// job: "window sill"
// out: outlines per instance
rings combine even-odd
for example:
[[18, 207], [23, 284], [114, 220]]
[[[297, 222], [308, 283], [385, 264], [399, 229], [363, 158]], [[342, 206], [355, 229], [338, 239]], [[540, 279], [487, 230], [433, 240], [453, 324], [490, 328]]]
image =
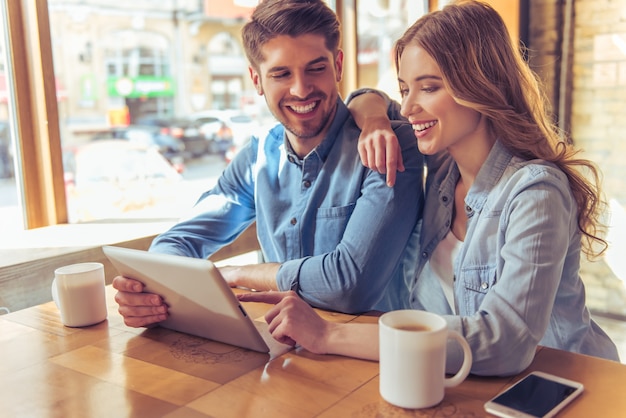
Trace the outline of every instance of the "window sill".
[[55, 269], [64, 265], [87, 261], [95, 261], [104, 263], [107, 283], [117, 274], [100, 249], [104, 245], [115, 245], [146, 250], [154, 237], [174, 224], [175, 220], [112, 220], [91, 223], [58, 225], [13, 233], [0, 239], [0, 306], [15, 311], [51, 300], [50, 285]]
[[[104, 266], [107, 285], [117, 274], [116, 270], [104, 255], [101, 249], [102, 245], [116, 245], [124, 247], [147, 250], [155, 236], [166, 230], [177, 221], [173, 219], [155, 220], [133, 220], [102, 221], [91, 223], [59, 225], [20, 232], [0, 237], [0, 307], [15, 311], [46, 302], [51, 300], [50, 286], [56, 268], [65, 265], [88, 261], [101, 262]], [[249, 254], [260, 256], [255, 224], [253, 224], [232, 243], [213, 254], [210, 259], [215, 262], [224, 261], [230, 263], [233, 257]], [[244, 264], [259, 261], [250, 261], [250, 257], [246, 257]]]

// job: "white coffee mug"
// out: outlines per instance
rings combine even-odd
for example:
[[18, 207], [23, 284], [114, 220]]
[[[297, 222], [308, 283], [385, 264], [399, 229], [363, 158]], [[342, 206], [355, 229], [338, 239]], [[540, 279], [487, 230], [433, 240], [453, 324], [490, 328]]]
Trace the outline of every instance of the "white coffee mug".
[[[388, 312], [379, 317], [380, 357], [380, 395], [389, 403], [404, 408], [427, 408], [438, 404], [443, 400], [445, 388], [458, 385], [466, 378], [470, 371], [472, 363], [471, 350], [466, 340], [456, 331], [448, 330], [446, 321], [439, 315], [425, 311], [408, 309]], [[446, 347], [448, 338], [456, 339], [463, 349], [464, 359], [461, 369], [454, 376], [447, 378], [445, 374]]]
[[55, 277], [52, 282], [51, 290], [53, 299], [60, 311], [62, 323], [69, 327], [81, 327], [96, 324], [106, 319], [107, 313], [105, 290], [105, 277], [103, 264], [94, 262], [87, 262], [63, 266], [55, 270]]

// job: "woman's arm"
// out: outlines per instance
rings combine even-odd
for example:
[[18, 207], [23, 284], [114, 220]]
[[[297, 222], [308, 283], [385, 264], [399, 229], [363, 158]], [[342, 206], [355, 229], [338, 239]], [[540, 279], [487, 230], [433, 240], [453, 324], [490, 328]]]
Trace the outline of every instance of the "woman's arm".
[[383, 174], [387, 173], [387, 183], [391, 188], [395, 183], [396, 171], [404, 171], [403, 161], [398, 141], [391, 126], [390, 120], [395, 116], [390, 111], [390, 99], [384, 97], [381, 93], [367, 89], [356, 92], [348, 98], [347, 105], [358, 127], [362, 130], [359, 140], [358, 149], [363, 165]]
[[312, 308], [292, 291], [285, 292], [259, 292], [237, 295], [240, 301], [249, 302], [262, 302], [276, 305], [269, 310], [265, 316], [270, 332], [275, 339], [284, 344], [298, 345], [316, 354], [333, 354], [378, 361], [379, 356], [378, 333], [378, 324], [345, 324], [329, 322], [320, 317]]

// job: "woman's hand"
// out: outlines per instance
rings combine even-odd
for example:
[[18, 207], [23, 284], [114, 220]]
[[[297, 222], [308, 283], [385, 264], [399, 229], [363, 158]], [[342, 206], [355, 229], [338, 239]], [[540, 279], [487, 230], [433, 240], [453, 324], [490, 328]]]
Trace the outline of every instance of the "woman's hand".
[[358, 149], [361, 159], [363, 165], [382, 174], [387, 174], [387, 186], [392, 187], [395, 183], [396, 175], [396, 171], [402, 172], [405, 168], [403, 164], [402, 154], [398, 140], [391, 126], [389, 119], [385, 117], [369, 117], [364, 121], [358, 144]]
[[270, 332], [273, 338], [282, 343], [294, 346], [298, 345], [315, 354], [326, 354], [325, 343], [331, 324], [323, 319], [304, 301], [293, 291], [282, 292], [271, 291], [269, 292], [258, 292], [236, 295], [241, 302], [262, 302], [276, 305], [266, 313], [265, 318]]
[[363, 165], [382, 174], [387, 174], [387, 186], [392, 187], [395, 183], [396, 171], [404, 171], [402, 155], [398, 140], [391, 125], [387, 110], [388, 103], [382, 95], [374, 92], [363, 92], [352, 99], [346, 104], [361, 132], [358, 143], [358, 150]]

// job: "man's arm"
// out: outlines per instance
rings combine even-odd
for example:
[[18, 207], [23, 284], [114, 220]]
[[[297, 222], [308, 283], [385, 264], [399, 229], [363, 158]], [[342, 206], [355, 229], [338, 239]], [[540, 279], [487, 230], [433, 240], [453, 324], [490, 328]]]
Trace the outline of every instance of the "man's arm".
[[[254, 199], [251, 192], [253, 186], [245, 187], [253, 181], [245, 174], [251, 171], [245, 169], [253, 160], [247, 161], [253, 154], [248, 150], [249, 156], [242, 150], [239, 162], [231, 162], [220, 178], [216, 187], [203, 195], [193, 209], [191, 215], [154, 239], [149, 251], [199, 258], [206, 258], [223, 246], [234, 240], [254, 219]], [[113, 281], [112, 285], [117, 291], [115, 299], [119, 306], [119, 313], [123, 316], [126, 325], [134, 327], [146, 327], [166, 319], [168, 314], [168, 308], [159, 295], [147, 293], [143, 293], [143, 285], [138, 281], [118, 275]], [[237, 194], [232, 190], [238, 190]]]
[[231, 287], [239, 287], [254, 290], [279, 290], [276, 281], [276, 276], [281, 263], [263, 263], [259, 264], [238, 266], [225, 266], [218, 268]]
[[384, 294], [391, 281], [402, 276], [403, 265], [399, 261], [405, 255], [406, 247], [422, 209], [423, 202], [422, 183], [424, 158], [418, 151], [412, 130], [407, 123], [397, 124], [395, 132], [401, 139], [406, 170], [398, 174], [395, 187], [387, 187], [384, 175], [367, 169], [361, 184], [360, 193], [339, 243], [333, 250], [325, 254], [283, 262], [278, 272], [277, 281], [280, 290], [294, 290], [306, 301], [316, 307], [353, 313], [372, 309]]
[[251, 166], [256, 162], [256, 141], [243, 148], [234, 160], [227, 166], [214, 187], [202, 195], [194, 206], [184, 218], [167, 231], [157, 236], [151, 244], [150, 251], [199, 258], [207, 258], [221, 248], [235, 240], [254, 220], [256, 216], [254, 198], [254, 181], [251, 175]]

